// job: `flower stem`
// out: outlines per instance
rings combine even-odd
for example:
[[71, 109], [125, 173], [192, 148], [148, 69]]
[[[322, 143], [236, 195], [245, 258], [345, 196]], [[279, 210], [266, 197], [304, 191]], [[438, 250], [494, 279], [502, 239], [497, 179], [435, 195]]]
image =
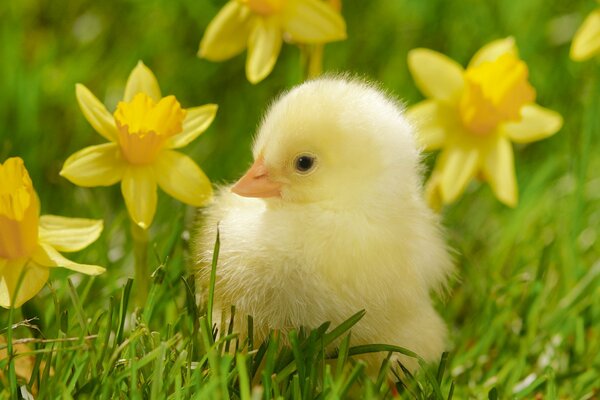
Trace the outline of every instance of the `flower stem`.
[[322, 74], [323, 68], [323, 61], [324, 45], [320, 44], [307, 44], [301, 46], [301, 59], [303, 75], [303, 80], [306, 80], [314, 78]]
[[11, 397], [12, 398], [17, 398], [17, 378], [15, 360], [15, 354], [16, 352], [13, 345], [13, 326], [14, 314], [16, 311], [15, 304], [25, 276], [27, 272], [27, 266], [26, 266], [20, 270], [15, 290], [10, 299], [10, 305], [8, 318], [7, 335], [6, 339], [7, 343], [6, 353], [9, 361], [8, 364], [8, 375]]
[[132, 221], [131, 224], [131, 231], [134, 244], [135, 269], [134, 282], [136, 305], [138, 307], [143, 307], [146, 301], [149, 290], [149, 285], [150, 277], [148, 265], [148, 250], [149, 234], [147, 229], [142, 228]]

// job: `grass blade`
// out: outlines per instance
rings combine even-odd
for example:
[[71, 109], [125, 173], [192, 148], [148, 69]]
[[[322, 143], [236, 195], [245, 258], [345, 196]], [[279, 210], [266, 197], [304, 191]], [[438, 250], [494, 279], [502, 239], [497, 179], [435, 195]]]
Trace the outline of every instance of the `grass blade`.
[[119, 314], [119, 324], [116, 336], [116, 345], [121, 344], [123, 340], [125, 320], [127, 316], [127, 308], [130, 295], [132, 287], [133, 281], [132, 279], [128, 279], [123, 289], [120, 305]]
[[211, 328], [213, 325], [213, 316], [214, 298], [214, 294], [216, 279], [216, 274], [217, 262], [220, 249], [220, 232], [217, 227], [217, 234], [213, 251], [213, 255], [212, 259], [210, 276], [208, 297], [207, 312], [207, 318], [208, 324]]

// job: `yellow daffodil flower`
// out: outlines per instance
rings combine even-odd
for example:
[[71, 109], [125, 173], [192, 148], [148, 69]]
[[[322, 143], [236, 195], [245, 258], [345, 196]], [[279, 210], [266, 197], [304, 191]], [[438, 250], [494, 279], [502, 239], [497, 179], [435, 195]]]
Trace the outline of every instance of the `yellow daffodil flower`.
[[[96, 220], [68, 218], [51, 215], [40, 216], [40, 203], [22, 159], [16, 157], [7, 159], [0, 167], [0, 306], [7, 308], [11, 306], [18, 307], [38, 293], [47, 281], [50, 268], [61, 267], [91, 275], [96, 275], [104, 272], [104, 268], [94, 265], [79, 264], [63, 257], [58, 251], [71, 252], [81, 250], [96, 240], [103, 229], [102, 221]], [[23, 273], [22, 281], [13, 303], [11, 305], [20, 277]]]
[[157, 185], [171, 196], [187, 204], [201, 207], [212, 197], [211, 182], [190, 157], [174, 150], [185, 146], [206, 130], [215, 117], [218, 105], [210, 104], [184, 110], [174, 96], [162, 97], [158, 83], [153, 73], [140, 61], [128, 78], [123, 101], [118, 103], [116, 111], [111, 115], [100, 101], [83, 85], [76, 84], [76, 95], [81, 109], [88, 122], [105, 138], [111, 142], [85, 148], [75, 153], [66, 160], [60, 174], [77, 185], [87, 187], [112, 185], [121, 181], [121, 189], [130, 216], [137, 225], [144, 229], [149, 227], [154, 217], [157, 201]]
[[409, 109], [408, 116], [416, 124], [419, 142], [427, 150], [441, 150], [426, 189], [429, 203], [436, 208], [456, 200], [465, 189], [470, 180], [477, 176], [489, 182], [496, 197], [505, 204], [514, 207], [517, 203], [517, 189], [511, 141], [519, 143], [527, 143], [545, 138], [557, 132], [562, 127], [562, 117], [557, 113], [535, 104], [535, 89], [528, 83], [528, 66], [519, 59], [513, 37], [489, 43], [477, 52], [465, 70], [459, 64], [442, 54], [428, 49], [416, 49], [409, 52], [408, 65], [418, 87], [427, 99]]
[[575, 34], [570, 51], [570, 58], [575, 61], [584, 61], [596, 55], [600, 54], [600, 7], [589, 14]]
[[250, 83], [257, 83], [264, 79], [272, 70], [278, 57], [283, 40], [296, 43], [313, 44], [341, 40], [346, 38], [345, 22], [341, 15], [333, 9], [331, 5], [320, 0], [230, 0], [209, 24], [201, 41], [198, 56], [213, 61], [222, 61], [237, 55], [247, 48], [246, 74]]

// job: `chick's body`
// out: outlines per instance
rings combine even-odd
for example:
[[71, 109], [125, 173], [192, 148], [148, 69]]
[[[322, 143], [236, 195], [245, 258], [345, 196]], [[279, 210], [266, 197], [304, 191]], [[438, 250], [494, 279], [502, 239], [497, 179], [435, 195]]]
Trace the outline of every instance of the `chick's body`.
[[[321, 78], [296, 87], [275, 102], [261, 124], [254, 146], [255, 164], [235, 186], [222, 189], [211, 206], [205, 210], [197, 246], [200, 280], [207, 285], [217, 224], [220, 232], [221, 244], [218, 262], [215, 296], [218, 309], [227, 310], [235, 304], [237, 317], [234, 324], [243, 332], [247, 315], [253, 315], [255, 340], [263, 340], [271, 328], [287, 331], [303, 326], [313, 328], [329, 320], [335, 326], [363, 308], [367, 313], [352, 330], [352, 344], [385, 343], [406, 347], [429, 361], [437, 359], [445, 347], [446, 327], [431, 304], [430, 293], [442, 289], [453, 266], [439, 231], [437, 219], [422, 200], [419, 155], [411, 129], [397, 104], [368, 84], [343, 78]], [[409, 368], [417, 366], [414, 360], [403, 358]], [[379, 359], [375, 357], [368, 360], [375, 367]]]

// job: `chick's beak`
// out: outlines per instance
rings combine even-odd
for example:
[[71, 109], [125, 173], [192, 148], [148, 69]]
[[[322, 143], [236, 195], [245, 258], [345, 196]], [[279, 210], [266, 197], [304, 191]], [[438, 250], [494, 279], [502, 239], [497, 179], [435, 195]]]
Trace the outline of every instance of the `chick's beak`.
[[276, 197], [281, 197], [281, 184], [273, 181], [269, 177], [268, 171], [265, 165], [262, 157], [257, 159], [247, 172], [237, 181], [231, 189], [232, 192], [245, 197], [255, 197], [259, 198]]

